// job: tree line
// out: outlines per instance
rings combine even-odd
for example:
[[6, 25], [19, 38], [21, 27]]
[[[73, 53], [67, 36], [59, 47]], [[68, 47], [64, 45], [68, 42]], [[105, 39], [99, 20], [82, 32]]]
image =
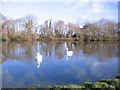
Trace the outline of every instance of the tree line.
[[60, 20], [53, 22], [52, 20], [48, 20], [46, 21], [41, 25], [40, 26], [37, 22], [37, 18], [35, 16], [31, 15], [29, 15], [25, 17], [14, 19], [10, 19], [6, 17], [2, 14], [0, 14], [0, 33], [1, 31], [0, 39], [3, 41], [22, 41], [31, 40], [29, 41], [38, 40], [66, 40], [83, 41], [95, 41], [114, 40], [118, 40], [119, 29], [118, 28], [118, 23], [105, 19], [100, 19], [99, 21], [93, 22], [89, 22], [87, 23], [81, 28], [79, 24], [69, 23], [66, 24], [64, 21]]

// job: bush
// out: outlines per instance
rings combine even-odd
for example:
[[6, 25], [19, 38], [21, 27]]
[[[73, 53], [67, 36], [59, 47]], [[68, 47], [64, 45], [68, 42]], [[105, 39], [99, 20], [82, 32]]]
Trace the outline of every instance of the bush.
[[115, 89], [115, 86], [111, 85], [109, 85], [109, 88]]
[[103, 79], [98, 82], [104, 82], [117, 88], [119, 88], [120, 86], [120, 80], [118, 79]]
[[63, 85], [65, 86], [60, 85], [61, 86], [48, 87], [51, 88], [56, 88], [54, 89], [61, 88], [82, 88], [82, 86], [78, 85]]
[[85, 86], [85, 88], [92, 88], [93, 84], [92, 82], [87, 82], [83, 83], [83, 86]]
[[110, 85], [112, 85], [118, 88], [119, 86], [120, 88], [120, 81], [117, 79], [113, 79], [112, 81], [111, 79]]
[[98, 81], [99, 82], [106, 82], [107, 84], [111, 84], [109, 83], [113, 80], [111, 79], [103, 79]]
[[107, 83], [103, 82], [97, 82], [93, 84], [92, 88], [108, 88], [109, 86]]

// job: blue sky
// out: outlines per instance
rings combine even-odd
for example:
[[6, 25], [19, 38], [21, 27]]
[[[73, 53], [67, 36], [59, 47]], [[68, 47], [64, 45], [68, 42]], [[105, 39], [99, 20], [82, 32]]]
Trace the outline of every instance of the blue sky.
[[65, 21], [65, 23], [66, 23], [70, 22], [83, 24], [89, 21], [90, 22], [96, 21], [102, 18], [109, 19], [113, 21], [117, 22], [118, 18], [118, 3], [116, 2], [0, 2], [0, 13], [1, 13], [6, 16], [14, 19], [26, 16], [27, 15], [32, 14], [38, 17], [38, 21], [41, 25], [44, 21], [51, 19], [54, 21], [61, 20]]

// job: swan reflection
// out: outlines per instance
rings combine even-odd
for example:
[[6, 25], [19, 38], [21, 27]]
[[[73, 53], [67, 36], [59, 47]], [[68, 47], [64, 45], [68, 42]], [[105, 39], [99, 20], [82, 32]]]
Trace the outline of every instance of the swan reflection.
[[39, 68], [41, 63], [42, 63], [42, 55], [39, 53], [36, 54], [37, 67], [38, 68]]
[[43, 62], [41, 61], [39, 62], [37, 62], [37, 68], [39, 68], [41, 63]]
[[66, 59], [64, 60], [68, 61], [68, 56], [66, 54]]

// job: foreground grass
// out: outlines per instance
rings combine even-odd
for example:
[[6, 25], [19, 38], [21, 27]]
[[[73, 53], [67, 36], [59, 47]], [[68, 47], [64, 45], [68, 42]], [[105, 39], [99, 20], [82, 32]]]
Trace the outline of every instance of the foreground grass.
[[62, 89], [76, 89], [74, 88], [79, 89], [77, 88], [81, 89], [84, 89], [91, 90], [95, 88], [99, 88], [102, 89], [100, 88], [105, 89], [118, 90], [116, 89], [120, 90], [120, 73], [118, 76], [113, 79], [103, 79], [98, 81], [94, 83], [90, 82], [86, 82], [81, 85], [63, 85], [53, 86], [49, 86], [48, 90], [51, 89], [59, 90]]

